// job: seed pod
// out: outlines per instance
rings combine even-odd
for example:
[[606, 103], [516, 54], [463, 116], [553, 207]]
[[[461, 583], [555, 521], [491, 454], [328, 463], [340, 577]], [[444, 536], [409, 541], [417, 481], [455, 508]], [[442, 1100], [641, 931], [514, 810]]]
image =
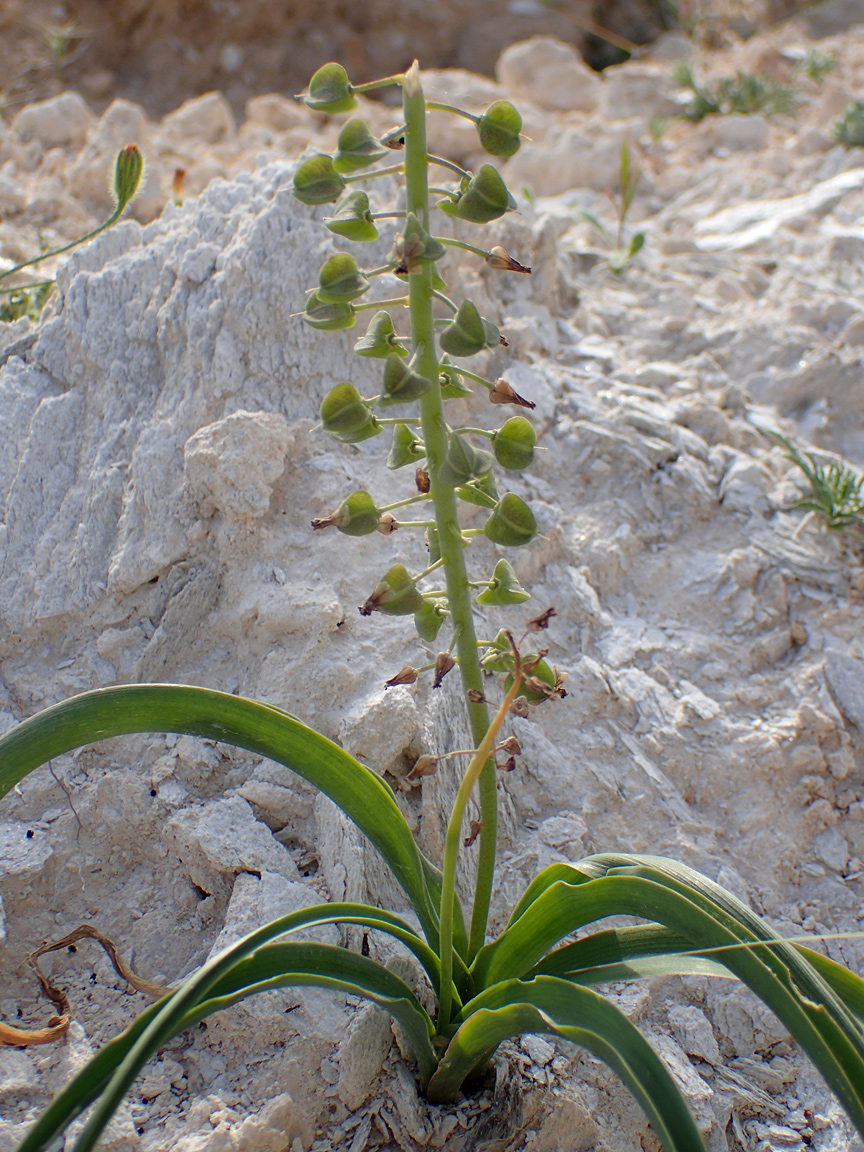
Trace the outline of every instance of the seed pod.
[[438, 262], [445, 254], [445, 247], [425, 230], [413, 212], [409, 212], [406, 217], [403, 232], [396, 237], [390, 259], [397, 265], [396, 274], [404, 274], [415, 272], [424, 264]]
[[475, 223], [487, 223], [516, 208], [516, 204], [497, 169], [489, 165], [483, 165], [478, 172], [467, 181], [463, 180], [459, 192], [450, 198], [438, 203], [438, 207], [447, 214]]
[[400, 423], [394, 426], [393, 437], [390, 451], [387, 460], [387, 467], [394, 470], [415, 462], [425, 456], [425, 445], [408, 426]]
[[388, 358], [385, 368], [382, 395], [378, 405], [383, 407], [411, 402], [425, 394], [433, 386], [428, 379], [412, 371], [409, 365], [405, 364], [398, 354], [392, 353]]
[[119, 214], [129, 204], [136, 194], [139, 188], [144, 166], [142, 154], [136, 144], [129, 144], [118, 153], [115, 164], [113, 183], [113, 191], [116, 202], [116, 207], [115, 211]]
[[321, 403], [320, 416], [323, 428], [338, 441], [344, 443], [357, 443], [380, 433], [382, 429], [369, 406], [352, 383], [344, 381], [330, 390]]
[[518, 471], [527, 467], [533, 462], [536, 437], [535, 429], [524, 417], [514, 416], [507, 420], [495, 434], [492, 440], [494, 455], [499, 464], [507, 470]]
[[522, 125], [522, 118], [517, 109], [508, 101], [499, 101], [490, 106], [477, 123], [477, 128], [481, 144], [486, 152], [495, 156], [508, 157], [513, 155], [519, 150]]
[[437, 771], [437, 767], [438, 759], [430, 755], [422, 755], [415, 763], [410, 772], [406, 775], [405, 779], [410, 780], [418, 779], [425, 776], [434, 775]]
[[498, 747], [510, 755], [519, 755], [522, 751], [522, 745], [516, 736], [511, 736], [501, 742]]
[[490, 586], [475, 599], [477, 603], [484, 606], [496, 606], [526, 602], [530, 597], [520, 584], [510, 563], [504, 559], [500, 559], [495, 566]]
[[511, 271], [526, 274], [530, 274], [532, 270], [531, 267], [522, 265], [517, 261], [501, 246], [494, 246], [486, 255], [486, 262], [492, 269]]
[[308, 295], [303, 317], [304, 321], [314, 328], [322, 330], [340, 330], [352, 327], [355, 322], [355, 310], [351, 304], [345, 301], [337, 302], [331, 302], [323, 300], [317, 291], [313, 291]]
[[443, 351], [453, 356], [466, 357], [472, 356], [486, 348], [500, 346], [501, 334], [497, 327], [481, 317], [475, 305], [468, 299], [461, 304], [455, 317], [442, 331], [439, 342]]
[[[540, 659], [535, 665], [532, 674], [528, 676], [524, 676], [519, 695], [532, 704], [540, 703], [547, 699], [564, 698], [567, 694], [563, 687], [565, 678], [557, 669], [552, 667], [544, 660]], [[505, 680], [504, 688], [507, 692], [513, 683], [512, 673]]]
[[345, 181], [335, 168], [331, 157], [324, 154], [318, 154], [305, 161], [295, 172], [293, 184], [293, 194], [300, 202], [310, 206], [335, 202], [345, 189]]
[[493, 456], [488, 451], [474, 448], [464, 437], [451, 432], [448, 441], [447, 454], [438, 474], [442, 482], [453, 487], [465, 484], [473, 480], [477, 480], [491, 471], [493, 464]]
[[337, 203], [334, 216], [324, 219], [325, 226], [333, 233], [355, 242], [370, 242], [379, 238], [378, 230], [372, 218], [368, 196], [365, 191], [355, 190], [344, 193]]
[[418, 670], [410, 666], [405, 666], [391, 678], [385, 682], [385, 687], [400, 686], [406, 686], [415, 683], [418, 677]]
[[334, 158], [334, 167], [340, 174], [349, 174], [367, 167], [383, 156], [387, 155], [387, 150], [382, 147], [361, 118], [352, 118], [342, 128], [337, 139], [337, 152]]
[[344, 500], [336, 512], [328, 517], [312, 520], [312, 529], [318, 530], [333, 526], [346, 535], [355, 536], [368, 535], [377, 530], [380, 517], [380, 513], [369, 493], [360, 489]]
[[484, 526], [484, 532], [491, 541], [503, 546], [516, 547], [528, 544], [536, 534], [537, 529], [535, 517], [525, 502], [514, 494], [508, 493], [501, 500]]
[[378, 532], [383, 535], [389, 535], [398, 530], [399, 524], [396, 518], [389, 511], [381, 514], [377, 528]]
[[447, 652], [440, 652], [436, 658], [435, 664], [433, 684], [433, 689], [440, 687], [444, 677], [456, 666], [456, 660]]
[[370, 615], [374, 610], [389, 615], [405, 615], [417, 613], [423, 608], [425, 602], [417, 589], [413, 580], [405, 567], [399, 563], [389, 569], [382, 581], [377, 584], [371, 595], [360, 610], [362, 615]]
[[494, 638], [481, 659], [481, 665], [486, 672], [505, 672], [512, 671], [514, 667], [513, 650], [506, 630], [501, 629]]
[[463, 846], [468, 847], [472, 846], [481, 832], [482, 830], [482, 822], [476, 819], [471, 819], [469, 827], [469, 834], [463, 839]]
[[348, 302], [360, 296], [369, 289], [369, 280], [360, 270], [354, 257], [348, 253], [340, 252], [329, 258], [322, 267], [319, 273], [319, 286], [316, 294], [322, 301], [330, 303]]
[[465, 383], [460, 375], [451, 365], [450, 357], [444, 352], [439, 365], [439, 377], [438, 377], [442, 400], [450, 400], [473, 395], [472, 389]]
[[418, 637], [428, 643], [433, 643], [448, 613], [443, 604], [439, 602], [425, 601], [423, 608], [414, 615], [414, 620]]
[[308, 91], [304, 97], [304, 103], [311, 109], [331, 114], [350, 111], [358, 105], [345, 69], [340, 64], [332, 62], [324, 65], [315, 72], [310, 81]]
[[401, 357], [407, 357], [408, 349], [396, 339], [395, 327], [388, 312], [383, 310], [376, 313], [370, 322], [365, 335], [358, 340], [353, 350], [361, 356], [376, 358], [386, 358], [394, 352]]
[[489, 401], [494, 404], [510, 404], [527, 408], [532, 410], [536, 407], [535, 403], [525, 399], [517, 393], [507, 381], [499, 379], [492, 386], [489, 393]]
[[491, 470], [487, 473], [455, 488], [457, 497], [465, 502], [486, 508], [495, 508], [500, 498], [493, 472]]

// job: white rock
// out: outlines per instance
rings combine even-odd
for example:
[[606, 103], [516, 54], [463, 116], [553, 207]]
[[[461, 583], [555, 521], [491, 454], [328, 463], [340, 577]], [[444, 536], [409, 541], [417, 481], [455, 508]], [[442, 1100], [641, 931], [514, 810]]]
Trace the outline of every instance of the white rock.
[[[233, 887], [222, 930], [211, 948], [210, 957], [215, 956], [258, 928], [279, 917], [322, 903], [320, 895], [306, 885], [274, 872], [262, 871], [259, 877], [245, 872], [238, 875]], [[324, 925], [316, 928], [304, 928], [291, 933], [286, 939], [310, 939], [337, 945], [341, 939], [336, 925]]]
[[8, 823], [0, 823], [0, 875], [8, 877], [29, 875], [39, 872], [46, 861], [52, 856], [54, 849], [45, 830], [32, 829], [25, 823]]
[[253, 97], [247, 102], [245, 109], [247, 120], [264, 126], [278, 132], [288, 131], [294, 128], [306, 127], [312, 129], [313, 114], [301, 103], [277, 94], [267, 94]]
[[36, 140], [46, 149], [58, 147], [81, 147], [95, 119], [83, 99], [77, 92], [65, 92], [58, 96], [26, 106], [13, 120], [12, 128], [24, 142]]
[[166, 115], [161, 122], [162, 135], [166, 142], [176, 145], [185, 140], [194, 140], [214, 144], [233, 135], [236, 128], [230, 106], [224, 96], [218, 92], [211, 92], [186, 101], [174, 111]]
[[529, 40], [510, 45], [502, 54], [496, 66], [496, 75], [503, 88], [514, 96], [531, 100], [541, 108], [558, 111], [592, 111], [597, 108], [603, 83], [598, 76], [582, 59], [573, 46], [549, 36], [538, 36]]
[[835, 871], [842, 873], [846, 868], [850, 854], [848, 841], [836, 826], [825, 829], [817, 834], [814, 839], [814, 851], [819, 859]]
[[705, 1015], [698, 1007], [690, 1005], [674, 1005], [667, 1010], [667, 1016], [675, 1038], [687, 1054], [703, 1060], [717, 1067], [721, 1061], [719, 1048], [710, 1025]]
[[403, 769], [402, 758], [409, 749], [417, 747], [420, 725], [419, 713], [414, 700], [408, 691], [398, 688], [392, 689], [379, 688], [355, 704], [341, 722], [339, 732], [339, 743], [353, 756], [380, 775], [388, 770]]
[[389, 1015], [374, 1005], [366, 1004], [351, 1023], [348, 1033], [340, 1044], [338, 1050], [339, 1076], [337, 1089], [339, 1097], [349, 1110], [356, 1111], [371, 1093], [375, 1078], [381, 1070], [383, 1062], [393, 1040]]
[[620, 169], [620, 142], [591, 132], [589, 127], [562, 126], [556, 125], [542, 146], [526, 144], [505, 166], [505, 176], [509, 186], [516, 188], [528, 186], [536, 196], [552, 197], [580, 188], [590, 188], [601, 192], [614, 186]]
[[0, 1045], [0, 1100], [7, 1100], [23, 1092], [37, 1088], [37, 1068], [32, 1056], [25, 1050]]
[[[220, 512], [230, 519], [242, 522], [250, 517], [260, 517], [268, 510], [273, 484], [284, 471], [285, 459], [292, 437], [285, 417], [273, 413], [239, 411], [196, 432], [184, 445], [184, 471], [190, 496], [198, 505], [202, 515], [208, 517]], [[202, 271], [187, 272], [185, 278], [204, 279]], [[216, 258], [215, 250], [212, 256], [213, 265]]]
[[674, 87], [670, 70], [666, 65], [647, 62], [631, 62], [604, 69], [599, 108], [600, 114], [607, 119], [621, 120], [639, 117], [648, 118], [671, 114], [675, 109], [671, 96]]

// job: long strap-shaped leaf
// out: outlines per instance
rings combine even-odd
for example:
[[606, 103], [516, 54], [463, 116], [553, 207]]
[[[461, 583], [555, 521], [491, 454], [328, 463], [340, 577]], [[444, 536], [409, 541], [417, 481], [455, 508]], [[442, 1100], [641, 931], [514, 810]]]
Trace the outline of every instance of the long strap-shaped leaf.
[[[421, 854], [388, 785], [338, 746], [278, 707], [190, 685], [144, 685], [114, 687], [89, 692], [52, 706], [0, 736], [0, 798], [30, 771], [59, 755], [92, 742], [138, 732], [178, 732], [226, 742], [278, 761], [320, 789], [352, 819], [384, 858], [412, 904], [431, 943], [437, 943], [437, 895], [440, 899], [440, 874]], [[439, 887], [439, 893], [430, 892], [430, 883]]]
[[[626, 914], [659, 922], [689, 940], [693, 950], [712, 949], [712, 957], [745, 982], [782, 1020], [840, 1098], [860, 1132], [864, 1133], [864, 1039], [858, 1022], [806, 958], [732, 896], [686, 867], [657, 858], [609, 855], [581, 861], [574, 867], [575, 885], [555, 880], [496, 941], [479, 953], [472, 970], [478, 988], [525, 974], [555, 942], [586, 923], [611, 915]], [[593, 870], [598, 878], [586, 881], [584, 877]]]
[[434, 1103], [451, 1100], [464, 1080], [503, 1039], [528, 1032], [547, 1032], [570, 1040], [584, 1047], [608, 1064], [619, 1076], [646, 1112], [667, 1152], [704, 1152], [705, 1144], [686, 1103], [664, 1063], [633, 1024], [611, 1002], [591, 990], [550, 977], [538, 977], [530, 981], [506, 981], [482, 992], [466, 1008], [467, 1018], [452, 1039], [426, 1093]]
[[[136, 1041], [172, 997], [168, 996], [148, 1008], [122, 1033], [103, 1047], [55, 1099], [28, 1135], [18, 1152], [34, 1152], [43, 1148], [98, 1096]], [[348, 903], [333, 903], [300, 910], [263, 928], [267, 940], [278, 934], [330, 923], [356, 923], [389, 934], [402, 941], [418, 958], [435, 984], [437, 979], [438, 958], [419, 936], [398, 917], [391, 913], [360, 904]], [[221, 1006], [209, 999], [196, 1004], [174, 1025], [173, 1035], [186, 1030]], [[346, 963], [366, 963], [365, 958], [346, 952]], [[226, 996], [231, 987], [229, 975], [221, 993]], [[229, 972], [241, 972], [242, 958]], [[262, 943], [259, 952], [274, 946]], [[423, 1058], [424, 1046], [421, 1041], [418, 1048]]]

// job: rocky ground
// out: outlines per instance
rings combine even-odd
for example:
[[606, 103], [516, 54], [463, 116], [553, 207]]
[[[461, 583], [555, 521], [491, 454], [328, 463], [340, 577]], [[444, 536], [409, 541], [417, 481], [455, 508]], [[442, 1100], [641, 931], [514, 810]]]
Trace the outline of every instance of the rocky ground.
[[[864, 468], [862, 254], [864, 247], [864, 150], [840, 147], [832, 125], [864, 86], [864, 26], [838, 31], [836, 5], [709, 53], [670, 33], [640, 59], [596, 76], [568, 48], [544, 40], [506, 51], [496, 81], [460, 70], [427, 73], [428, 93], [476, 109], [504, 95], [520, 103], [530, 141], [503, 169], [520, 207], [492, 231], [534, 274], [509, 280], [464, 256], [446, 267], [453, 295], [469, 294], [511, 341], [479, 368], [530, 396], [546, 453], [512, 488], [531, 500], [544, 536], [513, 561], [538, 610], [554, 604], [550, 655], [569, 675], [569, 698], [513, 724], [525, 752], [501, 784], [504, 831], [495, 916], [500, 921], [538, 866], [607, 849], [673, 855], [727, 886], [787, 935], [823, 935], [829, 952], [861, 970], [864, 869], [864, 555], [858, 542], [791, 508], [805, 485], [765, 428]], [[417, 754], [464, 746], [456, 686], [383, 689], [383, 680], [417, 655], [402, 621], [363, 620], [355, 611], [389, 560], [420, 561], [423, 549], [400, 533], [376, 543], [310, 535], [307, 523], [356, 485], [399, 497], [377, 442], [336, 450], [313, 426], [324, 389], [347, 374], [372, 387], [377, 375], [350, 358], [353, 334], [319, 335], [293, 319], [333, 238], [288, 192], [296, 156], [332, 146], [338, 125], [278, 95], [253, 97], [239, 123], [223, 95], [201, 96], [158, 120], [122, 98], [98, 114], [71, 91], [11, 115], [0, 136], [0, 250], [10, 262], [81, 234], [109, 214], [107, 176], [116, 149], [136, 139], [149, 161], [144, 188], [128, 220], [56, 265], [58, 286], [39, 324], [23, 318], [0, 329], [0, 721], [4, 727], [73, 692], [121, 681], [184, 680], [271, 700], [300, 715], [399, 786]], [[33, 774], [0, 807], [1, 1018], [36, 1025], [51, 1012], [20, 965], [31, 950], [87, 921], [108, 933], [141, 976], [171, 983], [266, 917], [326, 896], [399, 904], [372, 854], [334, 809], [273, 764], [200, 739], [152, 737], [96, 745]], [[487, 1090], [448, 1109], [423, 1104], [385, 1018], [352, 1002], [302, 990], [252, 1000], [174, 1042], [140, 1082], [105, 1141], [106, 1149], [259, 1152], [426, 1148], [621, 1152], [654, 1147], [641, 1115], [602, 1064], [533, 1036], [503, 1050]], [[841, 1111], [771, 1016], [730, 983], [703, 979], [617, 987], [612, 994], [671, 1062], [715, 1151], [861, 1149]], [[0, 1052], [0, 1150], [11, 1149], [60, 1083], [145, 1004], [86, 943], [43, 962], [71, 999], [75, 1020], [66, 1045]], [[686, 123], [672, 67], [686, 56], [706, 82], [749, 70], [795, 86], [795, 113], [716, 116]], [[646, 246], [619, 276], [583, 209], [610, 223], [622, 141], [628, 141], [643, 173], [627, 228], [645, 230]], [[400, 793], [426, 850], [436, 856], [452, 774], [446, 771]], [[437, 115], [431, 126], [434, 149], [470, 166], [475, 137]], [[368, 103], [363, 114], [381, 131], [395, 123], [386, 106]], [[176, 169], [185, 170], [184, 203], [171, 202]], [[377, 204], [395, 203], [396, 187], [377, 182]], [[814, 67], [814, 48], [834, 61], [824, 77]]]

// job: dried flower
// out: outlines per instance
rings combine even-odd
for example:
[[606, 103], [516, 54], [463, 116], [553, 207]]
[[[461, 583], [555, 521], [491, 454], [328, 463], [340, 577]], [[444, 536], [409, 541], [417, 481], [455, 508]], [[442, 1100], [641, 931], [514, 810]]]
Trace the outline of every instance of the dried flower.
[[415, 472], [415, 482], [417, 491], [422, 494], [428, 494], [431, 486], [429, 472], [423, 467], [418, 467]]
[[528, 621], [527, 625], [528, 631], [536, 632], [547, 629], [551, 618], [557, 615], [557, 611], [551, 607], [542, 614]]
[[499, 379], [491, 387], [489, 393], [489, 401], [494, 404], [511, 404], [531, 409], [536, 407], [535, 403], [525, 399], [517, 393], [507, 381]]
[[422, 755], [415, 763], [410, 772], [406, 775], [406, 779], [411, 780], [420, 778], [426, 776], [434, 775], [437, 771], [437, 758], [430, 755]]
[[418, 670], [410, 666], [406, 666], [385, 682], [385, 687], [408, 685], [415, 683], [418, 677]]
[[508, 252], [501, 246], [494, 246], [486, 256], [486, 263], [494, 269], [510, 271], [527, 274], [531, 273], [531, 267], [524, 266], [510, 256]]
[[476, 704], [484, 703], [486, 700], [485, 696], [482, 691], [475, 689], [469, 689], [466, 694], [469, 703]]
[[514, 736], [510, 736], [499, 745], [499, 749], [511, 754], [519, 754], [522, 750], [522, 746], [519, 740]]
[[528, 703], [524, 696], [520, 696], [515, 699], [511, 705], [510, 710], [513, 715], [523, 718], [527, 717], [529, 713], [529, 708]]
[[435, 672], [433, 682], [433, 688], [438, 688], [444, 677], [456, 664], [456, 660], [447, 652], [442, 652], [438, 654], [435, 663]]
[[465, 847], [469, 847], [473, 845], [478, 836], [482, 830], [482, 822], [473, 818], [470, 822], [469, 835], [464, 839], [463, 843]]
[[498, 766], [501, 771], [506, 772], [510, 772], [514, 770], [516, 766], [515, 756], [511, 755], [503, 764]]
[[381, 514], [377, 528], [377, 531], [383, 535], [387, 535], [391, 534], [397, 530], [399, 526], [397, 519], [390, 512], [386, 512]]

